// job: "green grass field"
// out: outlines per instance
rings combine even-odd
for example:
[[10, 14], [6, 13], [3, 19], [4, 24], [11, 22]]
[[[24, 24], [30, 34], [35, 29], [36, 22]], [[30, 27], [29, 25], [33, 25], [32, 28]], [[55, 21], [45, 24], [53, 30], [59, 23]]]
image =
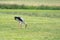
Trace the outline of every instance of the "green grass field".
[[[1, 9], [3, 10], [0, 9], [0, 40], [60, 40], [60, 10], [5, 10]], [[20, 27], [19, 29], [18, 22], [14, 20], [14, 16], [19, 16], [23, 17], [28, 24], [27, 29], [24, 28], [24, 25], [21, 30]], [[31, 19], [32, 19], [32, 20], [31, 21]]]

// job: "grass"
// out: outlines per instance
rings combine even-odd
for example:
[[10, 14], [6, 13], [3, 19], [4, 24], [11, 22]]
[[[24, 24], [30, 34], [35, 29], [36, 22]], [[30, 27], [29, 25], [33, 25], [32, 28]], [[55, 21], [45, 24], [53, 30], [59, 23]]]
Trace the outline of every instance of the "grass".
[[[0, 40], [60, 40], [60, 10], [2, 10], [0, 9]], [[18, 22], [15, 21], [14, 19], [14, 16], [20, 16], [24, 18], [26, 22], [28, 23], [28, 26], [27, 29], [24, 29], [24, 27], [22, 27], [22, 29], [21, 29], [18, 27]], [[48, 14], [49, 14], [49, 15]], [[48, 16], [47, 16], [48, 15]], [[51, 15], [52, 15], [52, 16]], [[32, 19], [32, 20], [31, 20]]]

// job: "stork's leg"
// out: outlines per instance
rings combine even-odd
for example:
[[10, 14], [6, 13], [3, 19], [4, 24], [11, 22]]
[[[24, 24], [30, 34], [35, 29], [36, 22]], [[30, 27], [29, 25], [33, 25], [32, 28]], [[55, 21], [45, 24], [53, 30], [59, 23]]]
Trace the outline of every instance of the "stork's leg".
[[25, 24], [25, 30], [27, 28], [27, 24]]
[[21, 23], [19, 21], [19, 27], [21, 30], [22, 27]]
[[27, 27], [27, 24], [25, 22], [21, 22], [24, 24], [26, 30]]

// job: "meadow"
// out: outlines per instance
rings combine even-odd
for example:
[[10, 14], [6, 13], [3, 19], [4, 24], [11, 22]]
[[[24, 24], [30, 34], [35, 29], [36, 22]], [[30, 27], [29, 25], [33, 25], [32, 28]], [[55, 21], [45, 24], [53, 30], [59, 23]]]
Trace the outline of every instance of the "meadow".
[[[2, 10], [4, 9], [0, 9], [0, 40], [60, 40], [60, 10], [16, 10], [10, 9], [12, 10], [6, 9]], [[18, 27], [18, 22], [14, 20], [15, 15], [16, 16], [20, 16], [24, 18], [28, 25], [26, 29], [25, 30], [24, 25], [21, 30], [19, 26]]]

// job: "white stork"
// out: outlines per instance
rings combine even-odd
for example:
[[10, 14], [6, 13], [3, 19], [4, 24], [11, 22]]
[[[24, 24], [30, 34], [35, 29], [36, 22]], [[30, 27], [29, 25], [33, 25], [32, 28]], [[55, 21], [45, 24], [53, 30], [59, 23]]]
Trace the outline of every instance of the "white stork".
[[14, 19], [20, 23], [18, 24], [22, 24], [20, 25], [24, 24], [26, 29], [27, 25], [22, 17], [19, 17], [15, 16]]

